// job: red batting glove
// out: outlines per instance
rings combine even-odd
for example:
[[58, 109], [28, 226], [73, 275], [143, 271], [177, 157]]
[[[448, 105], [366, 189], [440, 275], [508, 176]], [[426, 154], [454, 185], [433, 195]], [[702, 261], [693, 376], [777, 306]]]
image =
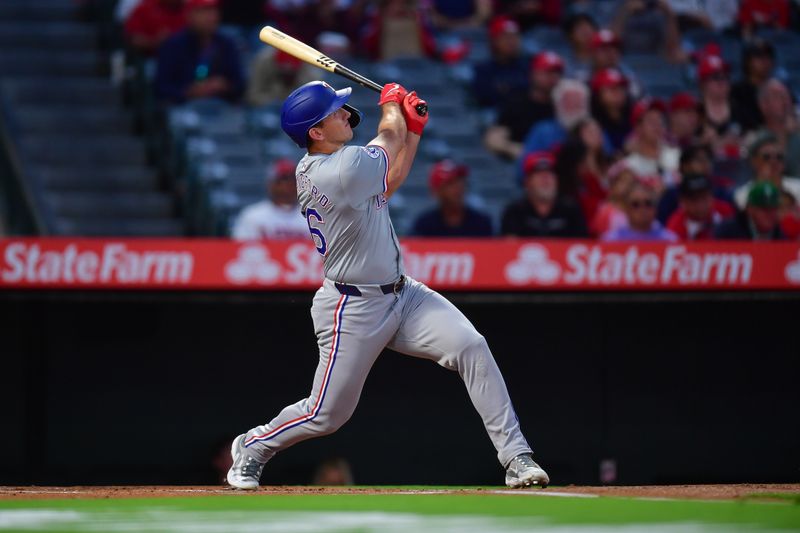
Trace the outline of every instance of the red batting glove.
[[416, 109], [416, 105], [423, 104], [427, 105], [426, 101], [420, 99], [417, 95], [415, 91], [411, 91], [404, 99], [401, 107], [408, 131], [421, 136], [424, 128], [428, 121], [428, 113], [422, 116], [419, 115]]
[[397, 83], [387, 83], [382, 89], [378, 105], [383, 105], [390, 102], [394, 102], [402, 106], [403, 100], [408, 93], [406, 89]]

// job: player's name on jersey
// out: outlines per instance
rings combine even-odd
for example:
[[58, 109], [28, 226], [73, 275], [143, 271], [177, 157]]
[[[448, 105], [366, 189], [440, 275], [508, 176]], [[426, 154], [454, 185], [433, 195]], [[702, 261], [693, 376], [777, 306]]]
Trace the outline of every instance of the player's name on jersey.
[[307, 175], [303, 172], [299, 172], [297, 175], [297, 187], [298, 193], [303, 191], [308, 192], [318, 206], [322, 208], [325, 211], [329, 211], [334, 205], [327, 194], [322, 191], [315, 185], [311, 181]]

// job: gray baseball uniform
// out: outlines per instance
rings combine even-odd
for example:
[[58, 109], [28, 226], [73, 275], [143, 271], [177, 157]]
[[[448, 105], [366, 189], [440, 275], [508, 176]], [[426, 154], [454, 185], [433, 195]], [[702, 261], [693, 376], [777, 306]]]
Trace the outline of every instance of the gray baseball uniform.
[[268, 424], [253, 428], [246, 435], [245, 446], [264, 463], [278, 452], [302, 440], [334, 432], [349, 419], [355, 409], [368, 373], [379, 354], [386, 347], [407, 355], [429, 359], [448, 369], [458, 371], [498, 453], [498, 458], [504, 466], [519, 454], [532, 453], [523, 436], [502, 376], [485, 340], [463, 314], [446, 299], [420, 282], [404, 276], [399, 244], [390, 219], [385, 197], [389, 164], [388, 154], [379, 146], [347, 146], [331, 154], [308, 154], [299, 162], [297, 170], [298, 197], [317, 249], [323, 255], [325, 280], [315, 295], [311, 311], [320, 352], [320, 358], [309, 397], [286, 407]]

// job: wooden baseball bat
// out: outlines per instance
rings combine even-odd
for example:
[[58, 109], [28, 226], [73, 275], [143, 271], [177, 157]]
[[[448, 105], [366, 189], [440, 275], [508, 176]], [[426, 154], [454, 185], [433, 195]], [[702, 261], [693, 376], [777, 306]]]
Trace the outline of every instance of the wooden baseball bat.
[[[351, 70], [306, 44], [271, 26], [265, 26], [260, 32], [259, 36], [260, 40], [290, 55], [308, 63], [353, 81], [364, 87], [380, 93], [382, 90], [382, 86], [358, 73]], [[427, 104], [418, 104], [415, 109], [420, 116], [427, 114]]]

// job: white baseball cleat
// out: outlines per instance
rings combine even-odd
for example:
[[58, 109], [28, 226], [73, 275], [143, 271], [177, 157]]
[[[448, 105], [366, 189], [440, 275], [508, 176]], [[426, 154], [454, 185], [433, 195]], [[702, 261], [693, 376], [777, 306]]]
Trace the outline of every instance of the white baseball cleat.
[[549, 483], [549, 477], [545, 471], [533, 460], [531, 454], [523, 454], [514, 458], [507, 467], [505, 481], [506, 485], [512, 488], [517, 488], [531, 486], [538, 486], [544, 489]]
[[235, 488], [249, 490], [254, 490], [258, 488], [259, 484], [259, 480], [265, 463], [258, 462], [255, 458], [250, 455], [244, 445], [246, 434], [241, 434], [233, 442], [231, 448], [231, 452], [233, 464], [229, 470], [226, 477], [228, 484]]

